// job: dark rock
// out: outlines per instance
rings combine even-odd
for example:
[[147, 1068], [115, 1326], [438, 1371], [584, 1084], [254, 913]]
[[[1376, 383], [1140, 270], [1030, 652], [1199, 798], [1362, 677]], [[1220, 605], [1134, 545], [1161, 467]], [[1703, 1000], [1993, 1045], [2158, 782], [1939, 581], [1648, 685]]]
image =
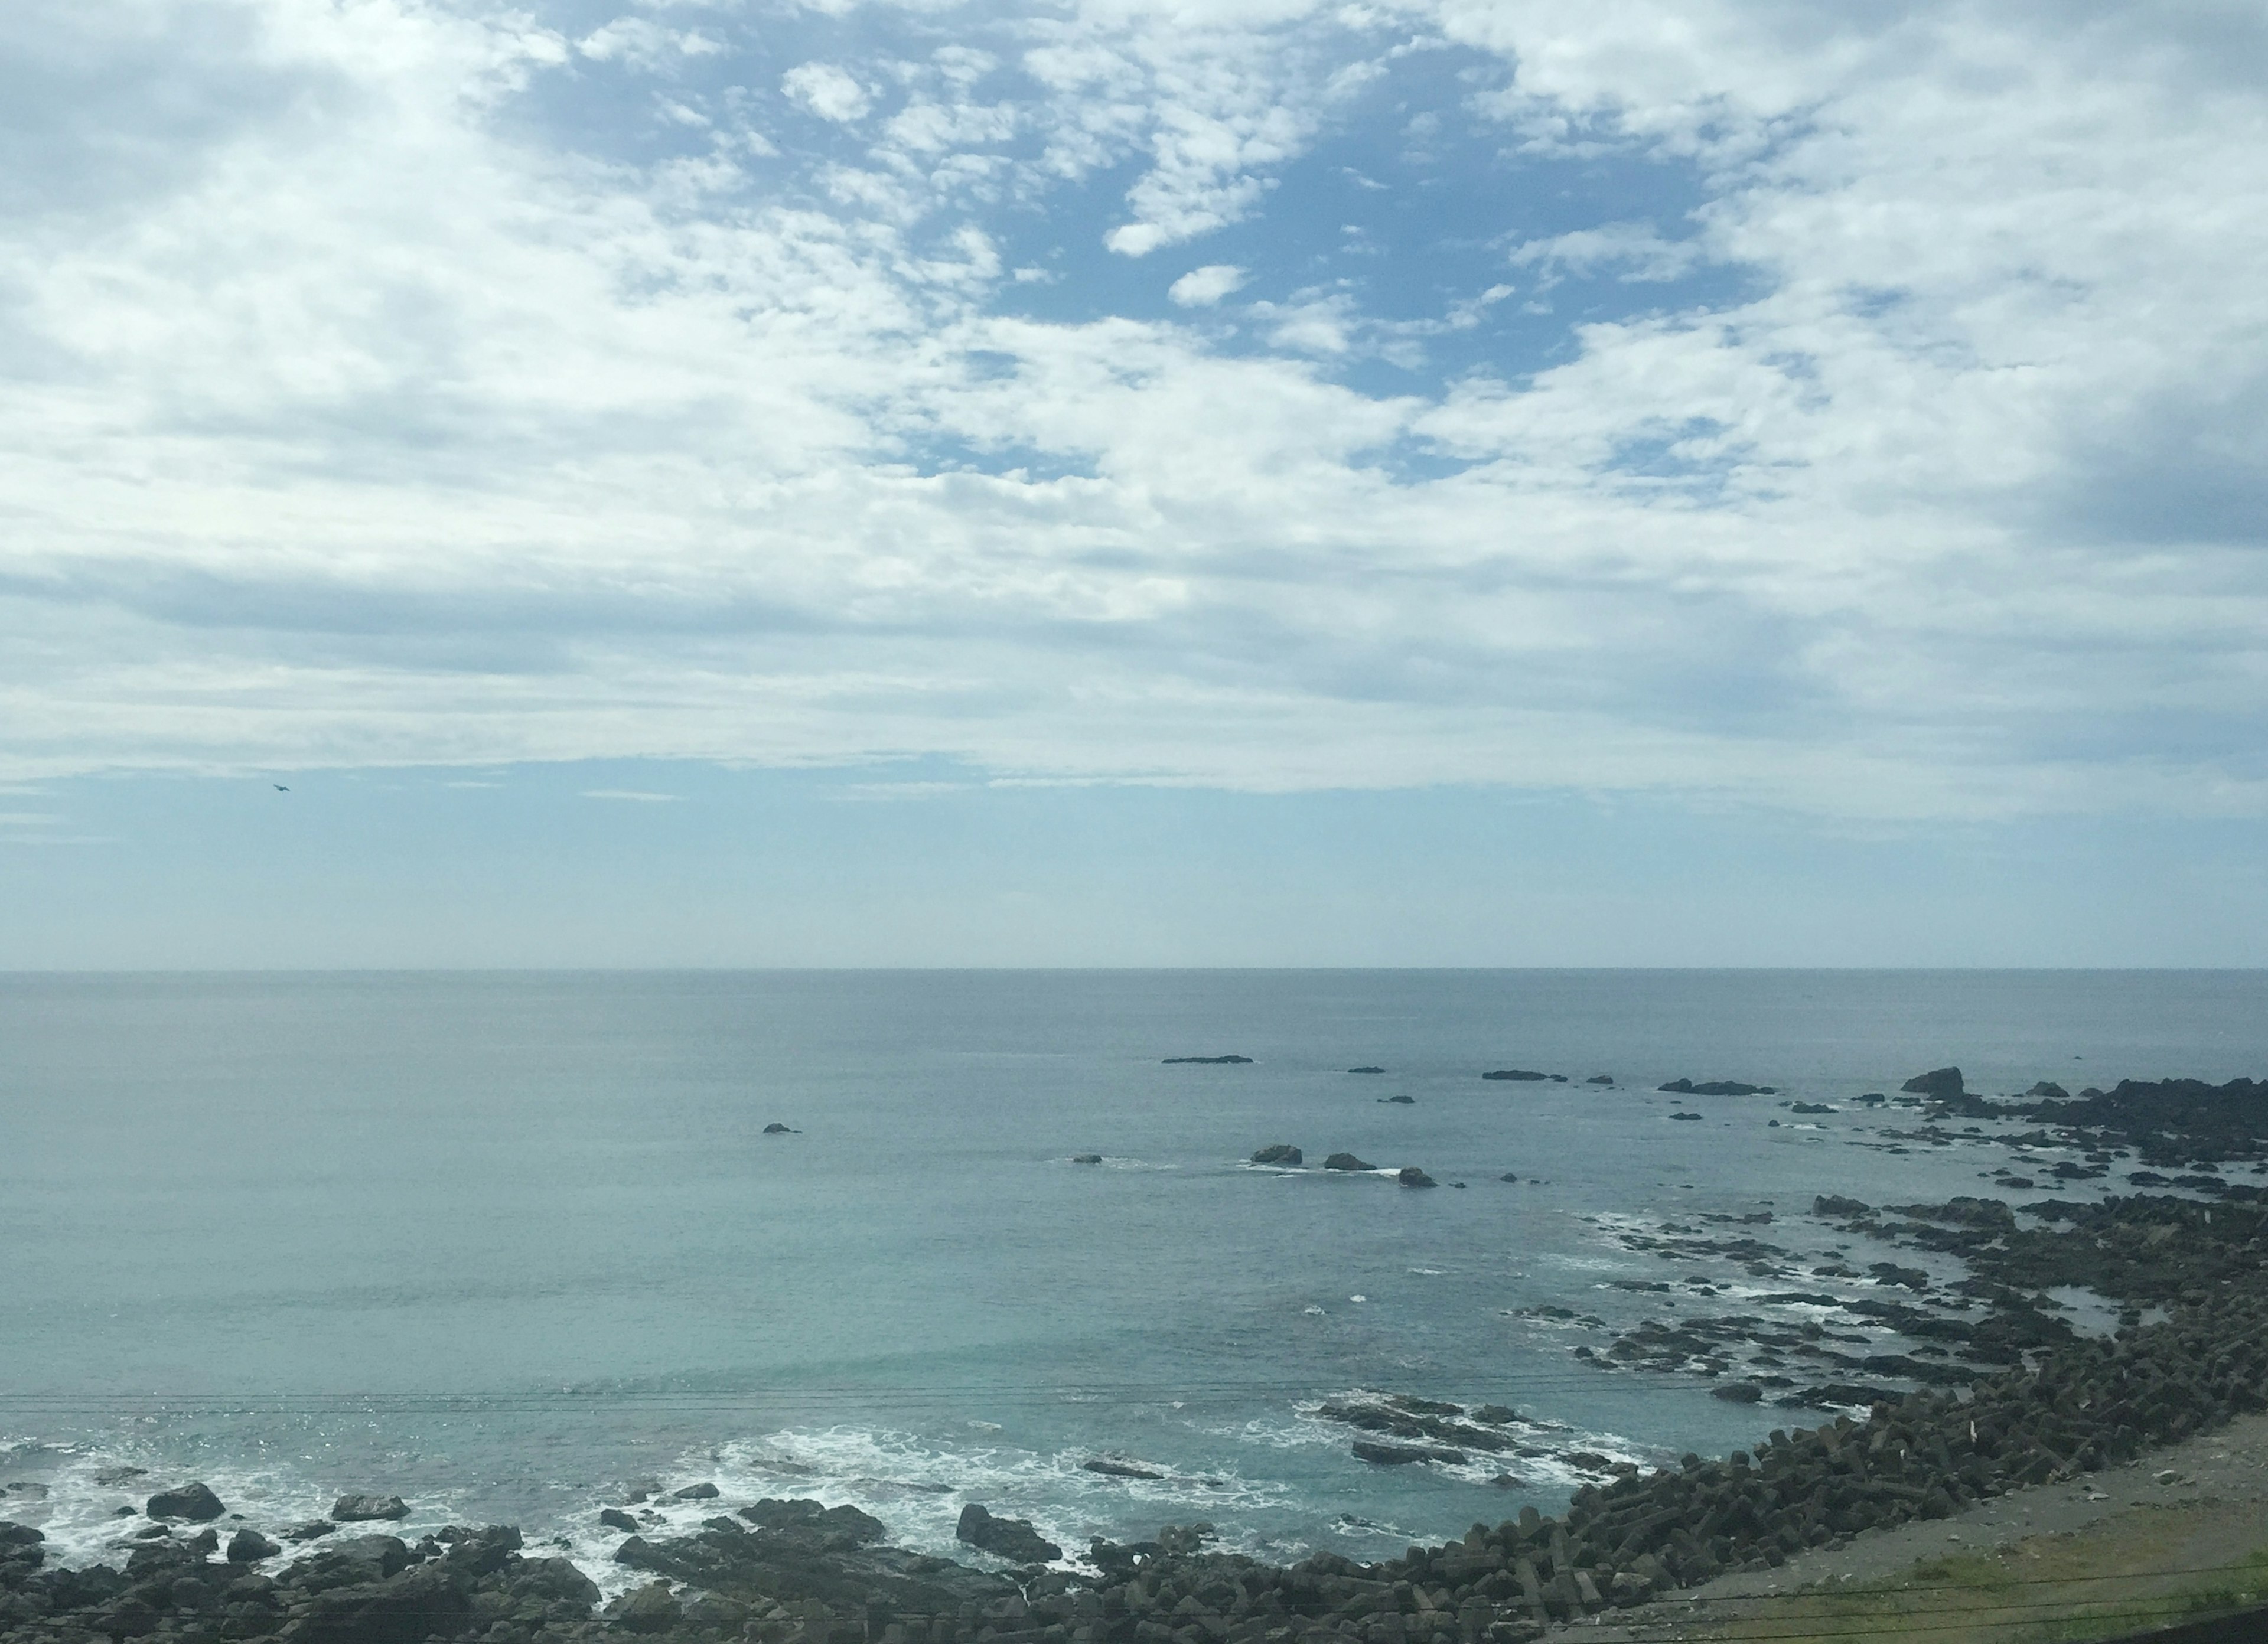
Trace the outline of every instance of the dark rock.
[[1415, 1097], [1407, 1094], [1399, 1093], [1378, 1099], [1381, 1104], [1396, 1105], [1414, 1105]]
[[206, 1522], [219, 1517], [225, 1510], [223, 1503], [204, 1482], [197, 1481], [153, 1494], [148, 1500], [144, 1508], [147, 1516], [154, 1519], [180, 1519], [194, 1522]]
[[524, 1545], [520, 1531], [514, 1526], [492, 1526], [478, 1528], [452, 1526], [441, 1530], [439, 1538], [447, 1547], [443, 1561], [448, 1569], [462, 1577], [476, 1579], [492, 1574], [505, 1567]]
[[1444, 1446], [1419, 1445], [1362, 1439], [1356, 1439], [1352, 1444], [1352, 1452], [1358, 1457], [1379, 1465], [1401, 1465], [1422, 1462], [1432, 1462], [1456, 1464], [1463, 1464], [1468, 1458], [1463, 1451]]
[[0, 1520], [0, 1548], [15, 1548], [37, 1545], [46, 1539], [43, 1532], [34, 1527]]
[[1750, 1084], [1735, 1081], [1714, 1081], [1697, 1083], [1688, 1078], [1679, 1078], [1656, 1087], [1660, 1092], [1711, 1096], [1735, 1097], [1762, 1094], [1767, 1095], [1777, 1094], [1776, 1087]]
[[1142, 1465], [1101, 1458], [1091, 1458], [1080, 1464], [1084, 1470], [1105, 1476], [1150, 1480], [1161, 1479], [1167, 1476], [1163, 1472]]
[[1586, 1084], [1610, 1086], [1615, 1083], [1615, 1076], [1606, 1074], [1601, 1074], [1591, 1076], [1585, 1081]]
[[638, 1633], [666, 1633], [675, 1628], [682, 1618], [682, 1610], [666, 1581], [657, 1581], [616, 1599], [605, 1611], [607, 1618], [622, 1630]]
[[1250, 1156], [1250, 1162], [1257, 1164], [1270, 1165], [1299, 1166], [1304, 1163], [1304, 1154], [1299, 1147], [1290, 1144], [1271, 1144], [1257, 1149]]
[[1812, 1213], [1815, 1217], [1852, 1219], [1870, 1216], [1874, 1214], [1873, 1207], [1861, 1201], [1839, 1195], [1817, 1195], [1813, 1203]]
[[295, 1544], [300, 1544], [330, 1535], [337, 1527], [328, 1520], [318, 1519], [306, 1522], [288, 1527], [280, 1533], [284, 1540]]
[[1346, 1072], [1352, 1075], [1382, 1075], [1387, 1071], [1381, 1067], [1367, 1065], [1348, 1068]]
[[1903, 1092], [1942, 1099], [1960, 1097], [1965, 1093], [1962, 1071], [1956, 1067], [1947, 1067], [1924, 1073], [1908, 1080], [1900, 1088]]
[[1414, 1188], [1430, 1188], [1438, 1186], [1438, 1183], [1420, 1167], [1411, 1165], [1400, 1168], [1395, 1178], [1401, 1186]]
[[2069, 1100], [2069, 1093], [2065, 1088], [2052, 1082], [2043, 1081], [2035, 1083], [2023, 1093], [2023, 1098], [2032, 1100]]
[[1371, 1171], [1374, 1168], [1351, 1153], [1339, 1152], [1329, 1156], [1325, 1161], [1323, 1168], [1329, 1171], [1359, 1172]]
[[1890, 1207], [1903, 1215], [1969, 1227], [1998, 1230], [2013, 1229], [2016, 1225], [2014, 1213], [2004, 1200], [1957, 1195], [1940, 1205], [1919, 1205]]
[[996, 1517], [979, 1503], [966, 1504], [956, 1528], [956, 1539], [1017, 1563], [1034, 1564], [1050, 1562], [1063, 1558], [1062, 1547], [1041, 1537], [1028, 1520]]
[[1764, 1390], [1758, 1383], [1752, 1382], [1730, 1382], [1718, 1383], [1710, 1389], [1712, 1396], [1725, 1401], [1737, 1403], [1756, 1403], [1762, 1399]]
[[1506, 1172], [1498, 1178], [1502, 1182], [1508, 1183], [1517, 1183], [1521, 1178], [1513, 1172]]
[[1705, 1115], [1696, 1112], [1673, 1112], [1669, 1116], [1672, 1120], [1691, 1122], [1703, 1120]]
[[1076, 1164], [1087, 1165], [1099, 1165], [1102, 1161], [1102, 1156], [1098, 1153], [1090, 1153], [1072, 1156], [1071, 1162]]
[[343, 1494], [334, 1504], [329, 1516], [335, 1523], [375, 1522], [403, 1519], [409, 1516], [409, 1508], [398, 1495]]
[[720, 1494], [718, 1487], [711, 1482], [703, 1480], [681, 1488], [669, 1494], [662, 1499], [672, 1501], [688, 1501], [717, 1499]]
[[1544, 1082], [1551, 1076], [1545, 1073], [1524, 1069], [1499, 1069], [1483, 1073], [1482, 1077], [1487, 1081], [1513, 1082]]
[[1253, 1058], [1237, 1054], [1170, 1057], [1162, 1060], [1164, 1065], [1243, 1065], [1252, 1063]]
[[1796, 1101], [1791, 1105], [1791, 1112], [1802, 1115], [1816, 1115], [1830, 1113], [1838, 1111], [1829, 1105]]
[[335, 1542], [291, 1567], [283, 1579], [291, 1586], [310, 1592], [382, 1582], [406, 1568], [411, 1561], [409, 1547], [397, 1537], [377, 1535], [353, 1538]]
[[599, 1516], [599, 1522], [601, 1526], [615, 1529], [635, 1534], [639, 1527], [637, 1522], [627, 1512], [620, 1508], [608, 1508], [601, 1510]]
[[1505, 1426], [1517, 1422], [1519, 1418], [1514, 1408], [1491, 1404], [1487, 1404], [1474, 1408], [1469, 1413], [1472, 1420], [1492, 1426]]
[[797, 1134], [783, 1122], [772, 1121], [764, 1127], [762, 1134], [769, 1135]]
[[283, 1550], [280, 1545], [257, 1531], [247, 1528], [237, 1531], [229, 1541], [226, 1554], [227, 1560], [233, 1564], [247, 1564], [257, 1563], [279, 1553]]

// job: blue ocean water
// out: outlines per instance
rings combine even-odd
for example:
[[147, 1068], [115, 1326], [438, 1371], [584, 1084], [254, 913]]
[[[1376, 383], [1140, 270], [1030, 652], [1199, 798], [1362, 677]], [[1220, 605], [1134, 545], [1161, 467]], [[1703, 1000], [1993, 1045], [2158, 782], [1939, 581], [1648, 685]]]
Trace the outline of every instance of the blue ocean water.
[[[2268, 975], [2254, 972], [1228, 972], [121, 974], [0, 978], [0, 1515], [41, 1523], [68, 1557], [100, 1557], [142, 1486], [114, 1470], [204, 1478], [256, 1523], [313, 1516], [340, 1491], [384, 1488], [416, 1505], [409, 1525], [512, 1521], [608, 1574], [596, 1511], [639, 1481], [716, 1481], [727, 1506], [770, 1494], [856, 1501], [907, 1544], [946, 1552], [964, 1500], [1032, 1519], [1068, 1548], [1204, 1518], [1232, 1545], [1277, 1558], [1325, 1545], [1370, 1557], [1565, 1497], [1568, 1447], [1644, 1462], [1742, 1445], [1801, 1415], [1713, 1400], [1701, 1381], [1603, 1371], [1572, 1356], [1598, 1330], [1529, 1310], [1553, 1306], [1617, 1325], [1675, 1304], [1615, 1281], [1710, 1278], [1720, 1313], [1757, 1287], [1730, 1263], [1664, 1266], [1616, 1236], [1672, 1217], [1730, 1216], [1801, 1256], [1847, 1243], [1805, 1215], [1815, 1193], [1912, 1199], [1969, 1191], [2007, 1153], [1984, 1132], [1955, 1147], [1903, 1147], [1891, 1134], [1911, 1116], [1854, 1100], [1952, 1061], [1977, 1090], [2268, 1072]], [[1361, 1387], [1517, 1407], [1543, 1455], [1385, 1470], [1358, 1460], [1315, 1404]], [[1415, 1163], [1444, 1185], [1431, 1193], [1311, 1167], [1341, 1149], [1386, 1169]], [[1777, 1097], [1675, 1098], [1653, 1088], [1677, 1075], [1778, 1085]], [[1311, 1168], [1289, 1173], [1245, 1163], [1268, 1142], [1301, 1146]], [[1079, 1464], [1101, 1455], [1147, 1463], [1160, 1479], [1106, 1478]], [[1506, 1066], [1564, 1074], [1567, 1083], [1482, 1081]], [[1167, 1065], [1165, 1057], [1227, 1053], [1246, 1065]]]

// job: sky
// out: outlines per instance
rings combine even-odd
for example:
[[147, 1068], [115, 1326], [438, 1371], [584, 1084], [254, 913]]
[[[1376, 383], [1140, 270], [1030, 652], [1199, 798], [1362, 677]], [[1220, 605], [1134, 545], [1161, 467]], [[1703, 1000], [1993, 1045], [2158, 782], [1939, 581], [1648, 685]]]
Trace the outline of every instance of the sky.
[[0, 968], [405, 965], [2261, 965], [2268, 949], [2268, 12], [2224, 0], [16, 0], [0, 12]]

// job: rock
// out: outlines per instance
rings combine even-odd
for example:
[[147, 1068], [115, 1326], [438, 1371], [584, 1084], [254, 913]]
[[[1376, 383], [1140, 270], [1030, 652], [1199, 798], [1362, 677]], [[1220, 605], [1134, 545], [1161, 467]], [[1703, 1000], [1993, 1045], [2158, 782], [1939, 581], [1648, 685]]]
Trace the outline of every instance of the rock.
[[1908, 1080], [1900, 1087], [1902, 1092], [1940, 1098], [1958, 1097], [1965, 1093], [1962, 1071], [1956, 1067], [1946, 1067], [1924, 1073]]
[[1719, 1399], [1734, 1403], [1756, 1403], [1761, 1400], [1764, 1391], [1760, 1385], [1752, 1382], [1718, 1383], [1710, 1389], [1712, 1395]]
[[1324, 1163], [1323, 1169], [1337, 1171], [1363, 1172], [1371, 1171], [1374, 1168], [1351, 1153], [1339, 1152], [1329, 1156]]
[[1700, 1121], [1705, 1117], [1698, 1112], [1674, 1112], [1668, 1116], [1672, 1120], [1689, 1122]]
[[2043, 1081], [2035, 1083], [2023, 1093], [2024, 1098], [2036, 1100], [2070, 1100], [2069, 1092], [2063, 1087], [2052, 1082]]
[[1347, 1068], [1346, 1072], [1351, 1075], [1382, 1075], [1387, 1071], [1381, 1067], [1366, 1065]]
[[282, 1550], [280, 1545], [259, 1532], [247, 1528], [236, 1532], [228, 1544], [226, 1553], [227, 1561], [232, 1564], [247, 1564], [257, 1563], [279, 1553]]
[[93, 1474], [93, 1482], [107, 1487], [116, 1487], [147, 1476], [147, 1470], [136, 1466], [122, 1465], [100, 1469]]
[[1253, 1059], [1248, 1056], [1234, 1054], [1172, 1057], [1162, 1059], [1163, 1065], [1243, 1065], [1251, 1063]]
[[717, 1499], [720, 1494], [718, 1487], [711, 1482], [703, 1480], [681, 1488], [668, 1494], [662, 1499], [672, 1501], [688, 1501]]
[[225, 1510], [223, 1503], [204, 1482], [197, 1481], [151, 1495], [144, 1508], [148, 1516], [154, 1519], [181, 1519], [192, 1522], [205, 1522], [219, 1517]]
[[1482, 1077], [1487, 1081], [1513, 1082], [1544, 1082], [1552, 1076], [1545, 1073], [1524, 1069], [1499, 1069], [1483, 1073]]
[[620, 1508], [608, 1507], [599, 1514], [599, 1522], [601, 1526], [636, 1534], [639, 1528], [637, 1522], [627, 1512]]
[[768, 1135], [797, 1134], [783, 1122], [775, 1121], [766, 1124], [762, 1134]]
[[1680, 1078], [1658, 1086], [1659, 1092], [1727, 1097], [1778, 1094], [1775, 1087], [1723, 1080], [1696, 1083], [1689, 1078]]
[[48, 1486], [42, 1483], [28, 1481], [15, 1481], [0, 1486], [0, 1496], [12, 1497], [23, 1501], [45, 1501], [49, 1495]]
[[1472, 1420], [1492, 1426], [1505, 1426], [1517, 1422], [1519, 1418], [1514, 1408], [1493, 1404], [1487, 1404], [1474, 1408], [1469, 1413]]
[[606, 1615], [617, 1626], [628, 1632], [644, 1633], [662, 1633], [673, 1630], [682, 1618], [682, 1610], [666, 1582], [659, 1581], [623, 1596], [607, 1607]]
[[1381, 1104], [1391, 1105], [1414, 1105], [1416, 1099], [1412, 1096], [1399, 1093], [1378, 1099]]
[[1930, 1221], [1993, 1230], [2012, 1230], [2017, 1226], [2014, 1212], [2004, 1200], [1956, 1195], [1941, 1205], [1918, 1205], [1893, 1207], [1899, 1214]]
[[1616, 1083], [1614, 1076], [1608, 1074], [1601, 1074], [1590, 1076], [1584, 1083], [1593, 1085], [1611, 1086]]
[[1467, 1459], [1466, 1453], [1450, 1447], [1390, 1442], [1358, 1438], [1352, 1444], [1352, 1452], [1358, 1457], [1379, 1465], [1402, 1465], [1422, 1462], [1433, 1462], [1462, 1465]]
[[1271, 1144], [1257, 1149], [1250, 1156], [1250, 1162], [1256, 1164], [1296, 1166], [1303, 1165], [1304, 1158], [1302, 1151], [1299, 1147], [1290, 1144]]
[[398, 1495], [350, 1494], [342, 1496], [334, 1503], [329, 1517], [339, 1523], [399, 1520], [409, 1516], [409, 1508]]
[[1796, 1101], [1791, 1105], [1791, 1112], [1801, 1115], [1815, 1115], [1830, 1113], [1838, 1111], [1829, 1105]]
[[1873, 1215], [1872, 1207], [1851, 1198], [1831, 1194], [1815, 1196], [1811, 1213], [1818, 1217], [1849, 1219]]
[[1093, 1458], [1081, 1463], [1083, 1470], [1105, 1476], [1150, 1480], [1161, 1479], [1167, 1476], [1163, 1472], [1141, 1465], [1101, 1458]]
[[1099, 1165], [1102, 1161], [1102, 1156], [1098, 1153], [1088, 1153], [1071, 1156], [1071, 1162], [1075, 1164], [1086, 1165]]
[[1438, 1183], [1420, 1167], [1411, 1165], [1403, 1167], [1397, 1172], [1396, 1179], [1401, 1186], [1414, 1188], [1430, 1188], [1437, 1186]]
[[284, 1540], [295, 1544], [300, 1544], [330, 1535], [337, 1527], [328, 1520], [316, 1519], [291, 1526], [280, 1532]]
[[996, 1517], [979, 1503], [966, 1504], [956, 1528], [956, 1539], [1022, 1565], [1052, 1562], [1063, 1557], [1062, 1547], [1041, 1537], [1028, 1520]]

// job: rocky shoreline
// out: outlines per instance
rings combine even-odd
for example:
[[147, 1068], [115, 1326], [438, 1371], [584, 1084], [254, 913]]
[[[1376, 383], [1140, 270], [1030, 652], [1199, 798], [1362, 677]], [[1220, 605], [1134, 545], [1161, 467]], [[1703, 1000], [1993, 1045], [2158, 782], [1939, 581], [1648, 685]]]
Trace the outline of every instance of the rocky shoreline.
[[[1093, 1543], [1069, 1567], [1029, 1523], [967, 1508], [961, 1538], [1011, 1567], [983, 1568], [888, 1545], [887, 1527], [853, 1507], [770, 1500], [708, 1519], [696, 1533], [649, 1541], [626, 1512], [604, 1520], [628, 1533], [614, 1560], [648, 1580], [612, 1602], [570, 1560], [531, 1555], [511, 1527], [449, 1528], [416, 1543], [316, 1524], [217, 1530], [225, 1505], [200, 1485], [155, 1493], [123, 1567], [50, 1568], [38, 1530], [0, 1522], [0, 1638], [32, 1644], [281, 1639], [302, 1644], [519, 1643], [625, 1637], [763, 1644], [1523, 1644], [1553, 1624], [1641, 1606], [1659, 1596], [1912, 1521], [1948, 1518], [1984, 1500], [2121, 1464], [2268, 1405], [2268, 1193], [2220, 1180], [2211, 1164], [2263, 1156], [2268, 1086], [2172, 1087], [2158, 1109], [2146, 1085], [2081, 1094], [2028, 1092], [2028, 1110], [2062, 1144], [2191, 1169], [2210, 1199], [2153, 1195], [2010, 1207], [1985, 1198], [1888, 1208], [1822, 1196], [1812, 1209], [1833, 1225], [1962, 1264], [1951, 1303], [1935, 1310], [1883, 1301], [1896, 1328], [1942, 1343], [1943, 1358], [1881, 1366], [1918, 1391], [1729, 1375], [1731, 1344], [1758, 1345], [1756, 1320], [1682, 1320], [1675, 1343], [1629, 1331], [1599, 1362], [1661, 1369], [1696, 1363], [1739, 1400], [1870, 1405], [1808, 1429], [1775, 1430], [1751, 1450], [1646, 1472], [1604, 1459], [1557, 1518], [1536, 1511], [1367, 1566], [1327, 1552], [1283, 1567], [1209, 1547], [1210, 1526], [1167, 1526], [1146, 1544]], [[1513, 1409], [1381, 1395], [1324, 1406], [1385, 1464], [1522, 1452], [1534, 1437]], [[2084, 1336], [2057, 1315], [2046, 1291], [2081, 1284], [2123, 1309], [2115, 1334]], [[1933, 1119], [1960, 1117], [1970, 1097], [1951, 1068], [1930, 1075]], [[1747, 1232], [1730, 1238], [1761, 1276], [1781, 1270], [1788, 1254]], [[393, 1497], [342, 1497], [335, 1520], [382, 1520], [401, 1510]], [[1841, 1369], [1819, 1334], [1763, 1345]], [[1882, 1263], [1877, 1283], [1930, 1289], [1924, 1273]], [[320, 1550], [278, 1567], [278, 1539], [313, 1541]]]

